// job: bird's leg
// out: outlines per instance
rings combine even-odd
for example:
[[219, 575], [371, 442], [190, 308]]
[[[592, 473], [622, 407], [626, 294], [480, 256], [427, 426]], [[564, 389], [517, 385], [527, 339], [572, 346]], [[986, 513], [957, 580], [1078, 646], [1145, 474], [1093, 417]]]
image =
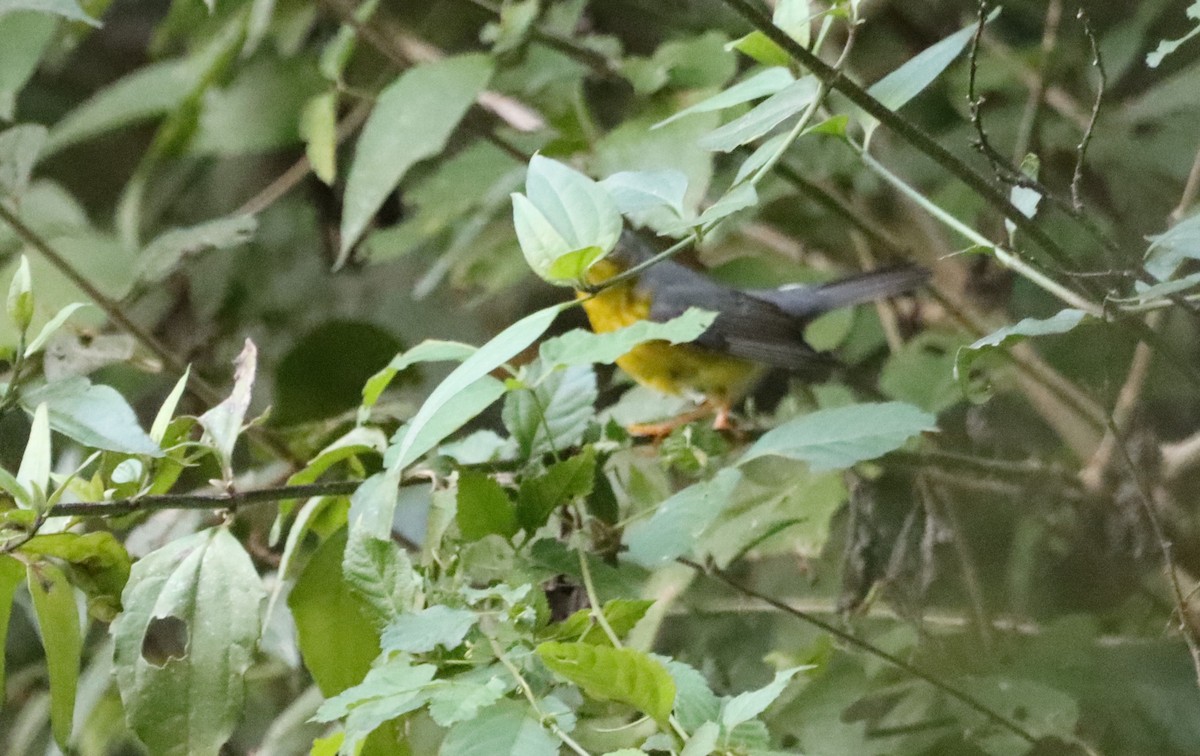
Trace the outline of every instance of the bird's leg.
[[713, 423], [713, 429], [719, 431], [732, 431], [736, 430], [736, 425], [731, 418], [731, 409], [727, 402], [714, 402], [716, 413]]
[[638, 423], [628, 426], [627, 430], [632, 436], [652, 438], [656, 440], [661, 440], [677, 429], [695, 421], [705, 418], [712, 413], [713, 407], [708, 401], [693, 409], [662, 421], [653, 423]]

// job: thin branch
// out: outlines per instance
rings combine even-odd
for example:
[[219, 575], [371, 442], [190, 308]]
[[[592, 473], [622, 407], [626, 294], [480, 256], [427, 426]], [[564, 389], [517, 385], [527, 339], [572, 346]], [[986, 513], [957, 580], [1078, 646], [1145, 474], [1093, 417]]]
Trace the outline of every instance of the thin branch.
[[153, 495], [103, 502], [78, 502], [57, 504], [49, 511], [49, 516], [115, 517], [133, 513], [166, 510], [235, 510], [247, 505], [320, 496], [343, 496], [352, 494], [361, 485], [361, 481], [334, 481], [295, 486], [284, 486], [236, 492], [211, 494], [175, 494]]
[[1060, 265], [1068, 267], [1069, 257], [1065, 250], [1037, 224], [1018, 209], [996, 188], [970, 166], [938, 143], [928, 133], [901, 117], [843, 74], [814, 55], [776, 26], [764, 12], [749, 0], [721, 0], [789, 54], [790, 57], [832, 88], [838, 91], [968, 186], [974, 192], [996, 209]]
[[1170, 215], [1170, 219], [1173, 224], [1183, 220], [1200, 190], [1200, 151], [1198, 151], [1187, 179], [1184, 190], [1179, 203]]
[[707, 569], [701, 565], [686, 559], [678, 559], [679, 562], [706, 576], [724, 584], [738, 593], [761, 601], [787, 614], [824, 631], [838, 639], [892, 665], [897, 668], [928, 683], [940, 691], [970, 708], [992, 722], [1031, 744], [1036, 742], [1037, 738], [1015, 721], [985, 704], [974, 697], [957, 689], [933, 674], [904, 660], [897, 656], [810, 613], [768, 596], [730, 577], [723, 571], [715, 568]]
[[1076, 13], [1090, 46], [1093, 65], [1098, 73], [1097, 91], [1088, 123], [1077, 149], [1076, 161], [1071, 186], [1072, 205], [1078, 213], [1083, 211], [1083, 205], [1079, 191], [1088, 147], [1092, 139], [1106, 89], [1107, 78], [1097, 39], [1085, 9], [1081, 4]]
[[1040, 64], [1030, 88], [1030, 93], [1017, 130], [1012, 161], [1018, 164], [1029, 150], [1046, 95], [1051, 68], [1056, 48], [1063, 7], [1063, 0], [1050, 0], [1047, 7], [1040, 48]]
[[1175, 610], [1179, 617], [1180, 629], [1188, 648], [1197, 678], [1197, 683], [1200, 687], [1200, 647], [1187, 610], [1187, 601], [1179, 582], [1176, 566], [1172, 554], [1172, 545], [1158, 516], [1152, 489], [1135, 463], [1117, 426], [1110, 418], [1110, 430], [1116, 441], [1116, 447], [1137, 487], [1142, 505], [1160, 546], [1175, 602]]

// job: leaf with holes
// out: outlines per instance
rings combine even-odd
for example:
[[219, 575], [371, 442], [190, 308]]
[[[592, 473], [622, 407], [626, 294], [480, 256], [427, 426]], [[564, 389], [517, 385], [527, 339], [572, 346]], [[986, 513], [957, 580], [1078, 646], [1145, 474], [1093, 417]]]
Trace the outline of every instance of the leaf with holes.
[[226, 527], [216, 527], [173, 541], [136, 562], [121, 600], [126, 609], [112, 625], [116, 678], [128, 723], [151, 752], [171, 756], [218, 752], [244, 713], [245, 672], [249, 668], [260, 633], [260, 609], [266, 593], [250, 557]]
[[546, 642], [538, 645], [535, 650], [538, 656], [550, 670], [580, 687], [587, 694], [595, 699], [616, 701], [630, 705], [660, 723], [666, 723], [673, 707], [676, 690], [672, 678], [662, 663], [642, 652], [629, 648], [616, 648], [583, 643]]

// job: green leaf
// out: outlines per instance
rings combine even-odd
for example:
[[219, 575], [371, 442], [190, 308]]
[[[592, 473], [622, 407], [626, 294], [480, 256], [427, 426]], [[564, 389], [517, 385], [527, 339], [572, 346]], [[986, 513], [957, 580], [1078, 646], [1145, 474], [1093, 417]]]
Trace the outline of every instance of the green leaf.
[[[406, 466], [437, 446], [444, 440], [483, 412], [505, 393], [506, 387], [501, 381], [486, 375], [463, 388], [451, 402], [446, 402], [426, 418], [421, 417], [420, 412], [407, 424], [401, 427], [393, 437], [385, 457], [385, 464], [391, 466], [400, 461]], [[436, 395], [436, 390], [422, 407], [429, 406], [429, 401]]]
[[[922, 51], [870, 87], [868, 92], [890, 110], [897, 110], [921, 92], [939, 76], [961, 53], [976, 32], [976, 24], [971, 24]], [[879, 122], [872, 116], [863, 115], [864, 128], [869, 136]], [[987, 23], [995, 19], [1000, 9], [996, 7], [988, 17]]]
[[551, 283], [572, 286], [579, 278], [566, 278], [555, 274], [555, 264], [561, 257], [592, 247], [599, 248], [600, 254], [590, 253], [594, 260], [607, 254], [615, 247], [622, 229], [622, 216], [605, 188], [589, 177], [563, 164], [536, 154], [530, 160], [526, 176], [526, 194], [513, 193], [514, 224], [521, 248], [528, 264], [538, 276]]
[[[560, 624], [550, 627], [551, 639], [562, 639], [598, 645], [612, 645], [611, 639], [593, 618], [591, 608], [576, 611]], [[649, 600], [613, 599], [605, 603], [602, 610], [606, 621], [618, 638], [624, 638], [645, 615], [655, 601]]]
[[347, 176], [338, 264], [343, 263], [388, 195], [415, 163], [441, 152], [451, 134], [492, 75], [492, 63], [487, 55], [470, 54], [419, 65], [406, 71], [381, 92], [358, 140]]
[[41, 150], [47, 138], [47, 129], [40, 125], [16, 125], [0, 133], [0, 195], [7, 195], [17, 197], [24, 193]]
[[376, 625], [383, 626], [403, 612], [411, 610], [421, 589], [421, 582], [407, 554], [394, 541], [352, 531], [343, 559], [343, 572], [347, 587], [370, 609]]
[[561, 742], [547, 732], [527, 705], [512, 700], [502, 700], [484, 709], [473, 719], [460, 722], [451, 727], [439, 749], [439, 756], [559, 756]]
[[879, 378], [879, 388], [889, 398], [913, 404], [929, 412], [937, 414], [961, 401], [963, 395], [958, 391], [954, 373], [955, 356], [958, 349], [964, 345], [962, 334], [943, 331], [928, 330], [905, 343], [885, 364]]
[[89, 306], [82, 303], [72, 303], [64, 306], [48, 321], [26, 347], [25, 354], [27, 358], [34, 355], [44, 347], [49, 340], [66, 322], [79, 309]]
[[108, 531], [97, 531], [83, 534], [70, 533], [38, 534], [20, 547], [24, 553], [58, 558], [68, 563], [73, 584], [83, 590], [88, 598], [89, 613], [104, 622], [111, 622], [121, 609], [121, 596], [130, 576], [131, 560], [123, 545]]
[[28, 11], [20, 11], [0, 16], [0, 120], [13, 121], [16, 96], [36, 70], [59, 25], [59, 18], [52, 15]]
[[405, 657], [397, 657], [370, 671], [361, 683], [329, 699], [322, 704], [314, 718], [318, 722], [327, 722], [344, 717], [346, 737], [341, 753], [357, 753], [356, 745], [384, 722], [414, 710], [425, 704], [427, 697], [425, 691], [437, 670], [435, 666], [427, 664], [413, 666]]
[[55, 741], [63, 751], [67, 750], [71, 734], [82, 647], [82, 638], [74, 589], [61, 569], [45, 561], [28, 564], [28, 584], [47, 662], [51, 702], [50, 718]]
[[582, 643], [544, 642], [535, 648], [537, 655], [550, 670], [579, 686], [587, 695], [600, 700], [610, 700], [628, 704], [662, 724], [666, 723], [673, 708], [676, 690], [671, 676], [662, 664], [645, 653], [629, 648], [615, 648]]
[[547, 270], [547, 275], [550, 280], [571, 281], [581, 281], [589, 267], [604, 256], [604, 251], [599, 247], [591, 246], [564, 254], [558, 257], [552, 262]]
[[400, 614], [384, 629], [381, 639], [383, 651], [402, 651], [410, 653], [428, 653], [439, 646], [450, 652], [462, 644], [467, 634], [477, 621], [475, 613], [466, 609], [454, 608], [439, 604], [419, 611]]
[[173, 541], [136, 562], [122, 598], [125, 610], [111, 626], [117, 683], [129, 725], [151, 752], [168, 756], [218, 752], [244, 713], [245, 674], [253, 658], [260, 634], [260, 612], [266, 594], [250, 556], [225, 527], [216, 527]]
[[190, 376], [190, 364], [184, 372], [161, 405], [152, 424], [149, 436], [156, 445], [161, 445], [173, 418], [176, 409], [185, 389]]
[[785, 120], [800, 113], [811, 104], [819, 89], [818, 81], [813, 76], [805, 76], [791, 83], [756, 106], [749, 112], [720, 127], [701, 138], [699, 146], [712, 151], [729, 152], [766, 134]]
[[742, 103], [776, 94], [793, 83], [795, 79], [788, 69], [782, 66], [775, 66], [763, 70], [711, 97], [690, 106], [659, 122], [652, 127], [656, 129], [666, 125], [678, 119], [697, 113], [719, 111]]
[[326, 540], [311, 558], [288, 596], [288, 604], [295, 620], [300, 651], [306, 667], [324, 696], [331, 697], [362, 681], [380, 651], [379, 636], [361, 599], [351, 591], [343, 577], [342, 566], [349, 531], [343, 529]]
[[1185, 259], [1200, 259], [1200, 212], [1181, 221], [1162, 234], [1147, 237], [1151, 243], [1145, 253], [1144, 268], [1151, 276], [1160, 281], [1168, 280]]
[[234, 386], [226, 399], [200, 416], [198, 420], [205, 432], [204, 439], [215, 451], [222, 467], [223, 476], [226, 481], [232, 481], [232, 458], [235, 445], [243, 430], [246, 414], [249, 408], [257, 367], [257, 346], [247, 337], [240, 355], [235, 360]]
[[814, 668], [810, 666], [796, 667], [777, 672], [772, 682], [760, 689], [740, 694], [726, 701], [721, 708], [720, 719], [721, 725], [730, 730], [742, 723], [753, 719], [767, 709], [783, 692], [791, 680], [798, 672]]
[[690, 307], [685, 313], [669, 321], [662, 323], [643, 320], [626, 327], [602, 334], [580, 329], [570, 331], [560, 336], [548, 340], [541, 345], [539, 352], [541, 359], [549, 369], [587, 364], [611, 364], [636, 346], [649, 341], [662, 340], [675, 344], [691, 342], [704, 333], [716, 317], [716, 313]]
[[51, 439], [48, 412], [48, 408], [45, 402], [40, 402], [35, 408], [29, 436], [16, 477], [17, 484], [27, 492], [38, 492], [42, 494], [35, 503], [35, 508], [41, 508], [45, 503], [45, 498], [49, 493], [48, 489], [52, 464]]
[[694, 223], [701, 226], [707, 226], [715, 223], [719, 220], [747, 208], [752, 207], [758, 204], [758, 197], [754, 184], [748, 182], [737, 185], [707, 208], [704, 211]]
[[[10, 617], [16, 592], [26, 574], [26, 569], [23, 563], [4, 553], [0, 558], [0, 649], [6, 649]], [[5, 690], [5, 655], [0, 652], [0, 690]]]
[[34, 296], [32, 290], [32, 282], [28, 260], [25, 256], [21, 254], [19, 263], [10, 283], [6, 305], [7, 314], [20, 335], [25, 334], [31, 324], [34, 312]]
[[337, 96], [336, 91], [328, 91], [312, 97], [305, 105], [301, 113], [299, 126], [300, 134], [306, 145], [306, 153], [315, 175], [324, 183], [331, 186], [336, 178], [337, 168], [336, 160], [337, 146], [336, 122]]
[[514, 506], [505, 490], [488, 475], [481, 473], [464, 470], [458, 474], [456, 520], [463, 537], [468, 541], [475, 541], [493, 533], [509, 540], [517, 532], [519, 527]]
[[461, 403], [460, 393], [526, 348], [542, 335], [562, 309], [569, 305], [565, 303], [545, 308], [527, 316], [507, 328], [471, 355], [438, 385], [403, 431], [404, 435], [389, 448], [386, 463], [391, 469], [402, 470], [458, 428], [461, 423], [448, 430], [422, 434], [423, 430], [453, 401]]
[[966, 392], [969, 388], [971, 366], [981, 355], [989, 351], [1001, 349], [1025, 338], [1032, 337], [1067, 333], [1082, 323], [1089, 316], [1086, 312], [1068, 308], [1047, 319], [1026, 318], [1013, 325], [1002, 328], [957, 351], [954, 366], [954, 376]]
[[812, 472], [847, 468], [859, 462], [876, 458], [901, 446], [910, 438], [923, 432], [936, 430], [936, 417], [911, 405], [899, 402], [852, 405], [817, 411], [794, 419], [764, 434], [739, 460], [739, 465], [763, 456], [772, 455], [807, 462]]
[[[462, 361], [477, 351], [476, 347], [458, 342], [435, 340], [427, 340], [391, 359], [388, 366], [371, 377], [364, 385], [362, 407], [367, 410], [375, 405], [381, 395], [397, 374], [411, 366], [423, 362]], [[365, 418], [360, 418], [360, 422], [365, 422]]]
[[656, 657], [665, 665], [676, 686], [675, 715], [685, 731], [695, 732], [703, 723], [716, 720], [719, 714], [721, 701], [711, 689], [703, 674], [688, 664], [664, 657]]
[[624, 171], [613, 174], [604, 179], [601, 184], [608, 192], [619, 211], [637, 225], [645, 225], [653, 216], [654, 211], [664, 208], [668, 209], [681, 219], [687, 217], [684, 202], [688, 187], [688, 176], [677, 170]]
[[[450, 680], [436, 681], [429, 689], [429, 714], [441, 727], [450, 727], [460, 722], [469, 721], [477, 717], [480, 710], [495, 703], [506, 693], [510, 686], [502, 675], [505, 671], [485, 668], [478, 672], [487, 674], [487, 679], [481, 682], [468, 676], [474, 673], [460, 675]], [[483, 675], [473, 675], [475, 679]]]
[[659, 505], [649, 519], [632, 523], [627, 530], [625, 539], [629, 558], [634, 562], [646, 567], [660, 566], [690, 552], [698, 539], [719, 516], [729, 502], [734, 490], [741, 478], [739, 471], [733, 467], [722, 469], [710, 480], [694, 484], [678, 492]]
[[98, 28], [102, 25], [81, 8], [75, 0], [0, 0], [0, 17], [10, 13], [21, 11], [32, 11], [60, 16], [71, 21], [79, 21]]
[[551, 371], [542, 377], [530, 388], [517, 389], [508, 393], [502, 412], [502, 419], [511, 436], [517, 443], [522, 457], [529, 458], [548, 452], [562, 452], [578, 444], [594, 413], [594, 404], [598, 395], [595, 373], [589, 365], [573, 365], [564, 369]]
[[240, 215], [213, 220], [190, 227], [173, 229], [158, 236], [142, 250], [138, 263], [137, 276], [139, 280], [152, 283], [162, 281], [173, 272], [188, 258], [209, 250], [226, 249], [250, 242], [257, 228], [257, 220], [251, 215]]
[[547, 522], [549, 515], [559, 507], [591, 493], [594, 484], [596, 463], [594, 450], [589, 446], [582, 453], [552, 465], [541, 475], [524, 477], [521, 482], [516, 516], [526, 533], [531, 534]]

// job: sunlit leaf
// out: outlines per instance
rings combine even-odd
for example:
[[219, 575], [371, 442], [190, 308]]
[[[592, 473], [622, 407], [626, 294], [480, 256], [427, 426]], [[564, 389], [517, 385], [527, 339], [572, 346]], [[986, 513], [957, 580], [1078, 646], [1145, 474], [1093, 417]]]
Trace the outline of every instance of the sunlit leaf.
[[782, 89], [754, 107], [751, 111], [707, 134], [700, 141], [700, 146], [713, 151], [729, 152], [762, 136], [792, 116], [796, 116], [809, 106], [816, 95], [819, 87], [817, 80], [811, 76], [805, 76]]
[[741, 476], [736, 468], [724, 468], [713, 479], [694, 484], [678, 492], [659, 505], [649, 519], [632, 523], [627, 530], [625, 539], [629, 558], [636, 563], [648, 567], [658, 566], [690, 553], [699, 538], [729, 504], [731, 495]]
[[28, 565], [28, 584], [47, 662], [51, 702], [51, 723], [55, 741], [61, 749], [67, 750], [71, 735], [82, 648], [82, 637], [74, 589], [61, 569], [47, 561], [40, 560]]
[[653, 128], [660, 128], [680, 118], [697, 113], [716, 111], [728, 108], [749, 101], [773, 95], [792, 84], [795, 80], [791, 73], [786, 67], [778, 66], [765, 69], [736, 84], [729, 87], [718, 94], [690, 106], [655, 124]]

